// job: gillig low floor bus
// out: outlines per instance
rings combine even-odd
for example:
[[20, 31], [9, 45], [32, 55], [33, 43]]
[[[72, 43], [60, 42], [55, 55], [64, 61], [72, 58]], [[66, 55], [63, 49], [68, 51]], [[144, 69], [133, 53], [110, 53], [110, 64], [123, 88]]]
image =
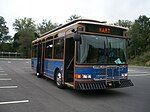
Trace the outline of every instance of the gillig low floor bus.
[[111, 25], [107, 25], [107, 23], [93, 20], [82, 19], [78, 19], [57, 28], [42, 35], [38, 38], [32, 42], [32, 69], [34, 69], [36, 73], [37, 77], [45, 76], [55, 81], [58, 88], [62, 88], [66, 86], [79, 90], [95, 90], [113, 88], [119, 88], [133, 86], [133, 84], [129, 78], [128, 80], [128, 67], [127, 63], [126, 44], [127, 39], [126, 34], [127, 29], [122, 27]]

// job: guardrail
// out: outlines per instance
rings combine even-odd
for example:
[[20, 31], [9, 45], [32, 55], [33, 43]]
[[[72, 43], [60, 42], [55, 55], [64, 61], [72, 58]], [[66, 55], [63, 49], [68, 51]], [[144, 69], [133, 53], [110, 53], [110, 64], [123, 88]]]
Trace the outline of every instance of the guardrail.
[[21, 58], [22, 56], [22, 54], [17, 52], [0, 52], [0, 58]]

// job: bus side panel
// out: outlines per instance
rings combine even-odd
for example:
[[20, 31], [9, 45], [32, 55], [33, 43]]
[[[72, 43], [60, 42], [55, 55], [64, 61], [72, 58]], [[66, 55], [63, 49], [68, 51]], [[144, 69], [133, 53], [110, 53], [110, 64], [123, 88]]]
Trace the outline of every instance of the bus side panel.
[[32, 69], [36, 71], [37, 63], [37, 58], [32, 58], [31, 61], [31, 65]]
[[44, 71], [45, 75], [53, 79], [54, 79], [54, 73], [56, 68], [59, 68], [57, 69], [61, 70], [62, 74], [63, 72], [63, 68], [62, 70], [63, 66], [63, 61], [58, 60], [57, 62], [57, 60], [53, 60], [45, 59], [44, 62]]

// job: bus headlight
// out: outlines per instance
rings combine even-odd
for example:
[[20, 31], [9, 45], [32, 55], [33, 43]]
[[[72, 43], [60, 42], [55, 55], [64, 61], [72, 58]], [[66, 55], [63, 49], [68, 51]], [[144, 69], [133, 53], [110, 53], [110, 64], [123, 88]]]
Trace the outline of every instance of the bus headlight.
[[88, 78], [91, 78], [91, 75], [89, 73]]
[[82, 78], [87, 78], [89, 76], [82, 74]]
[[91, 74], [76, 74], [73, 76], [77, 79], [82, 79], [80, 78], [86, 79], [90, 79], [91, 78]]
[[126, 73], [122, 73], [121, 76], [123, 77], [127, 77], [129, 75]]
[[87, 78], [85, 79], [90, 78], [91, 78], [91, 75], [89, 74], [82, 74], [82, 78]]

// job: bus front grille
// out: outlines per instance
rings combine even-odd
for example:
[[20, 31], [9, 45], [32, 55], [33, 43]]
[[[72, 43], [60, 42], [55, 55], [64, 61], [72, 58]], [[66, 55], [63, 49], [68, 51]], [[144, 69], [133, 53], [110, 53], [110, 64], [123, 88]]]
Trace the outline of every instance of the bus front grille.
[[106, 82], [104, 81], [100, 81], [96, 82], [76, 82], [76, 89], [79, 90], [95, 90], [106, 89]]

